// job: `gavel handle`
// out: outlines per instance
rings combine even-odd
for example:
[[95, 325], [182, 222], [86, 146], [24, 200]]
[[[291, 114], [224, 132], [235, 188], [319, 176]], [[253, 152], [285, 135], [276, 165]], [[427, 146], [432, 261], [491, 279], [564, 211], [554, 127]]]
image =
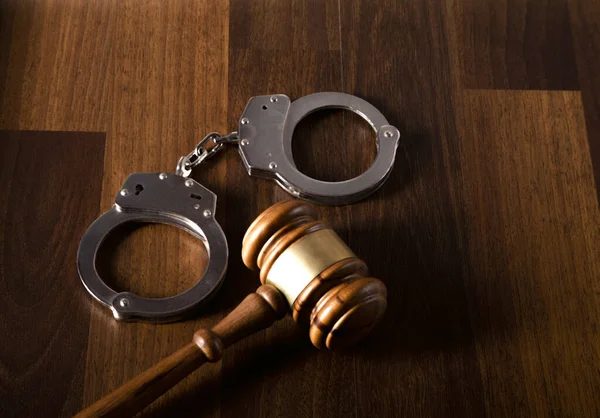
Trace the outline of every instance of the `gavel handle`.
[[215, 362], [220, 359], [225, 348], [251, 334], [268, 327], [278, 320], [284, 317], [287, 311], [287, 306], [284, 296], [272, 285], [262, 285], [252, 294], [248, 296], [228, 315], [211, 330], [202, 329], [197, 331], [192, 342], [174, 353], [77, 414], [75, 418], [92, 417], [115, 417], [132, 416], [140, 411], [207, 361]]

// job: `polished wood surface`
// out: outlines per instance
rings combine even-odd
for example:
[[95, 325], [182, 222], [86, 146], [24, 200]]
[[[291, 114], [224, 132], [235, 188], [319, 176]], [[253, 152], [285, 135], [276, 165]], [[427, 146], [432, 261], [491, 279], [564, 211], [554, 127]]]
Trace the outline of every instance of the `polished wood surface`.
[[[39, 416], [42, 412], [47, 416], [70, 415], [80, 407], [85, 379], [90, 317], [88, 295], [78, 279], [76, 264], [72, 262], [76, 257], [79, 239], [100, 208], [101, 185], [92, 178], [102, 178], [105, 134], [99, 133], [0, 131], [0, 188], [1, 192], [0, 209], [2, 220], [0, 231], [0, 342], [0, 416]], [[31, 401], [33, 393], [43, 394], [38, 401]]]
[[[289, 317], [229, 348], [220, 363], [208, 363], [145, 410], [142, 416], [279, 416], [294, 417], [433, 416], [598, 416], [600, 379], [600, 212], [598, 202], [600, 187], [600, 3], [592, 0], [294, 0], [167, 1], [103, 0], [2, 0], [0, 8], [0, 129], [7, 130], [1, 140], [0, 307], [0, 416], [70, 416], [187, 344], [196, 329], [212, 327], [260, 284], [257, 274], [246, 269], [240, 256], [243, 233], [260, 211], [287, 197], [273, 182], [247, 177], [235, 148], [223, 152], [193, 174], [196, 179], [219, 195], [216, 216], [228, 238], [231, 255], [227, 279], [221, 291], [196, 319], [169, 325], [115, 323], [109, 311], [92, 301], [80, 284], [74, 263], [79, 238], [89, 223], [110, 205], [129, 172], [168, 170], [208, 132], [233, 130], [249, 96], [281, 92], [294, 99], [313, 92], [331, 90], [352, 93], [372, 102], [403, 134], [392, 175], [379, 192], [352, 206], [318, 208], [319, 213], [386, 284], [390, 303], [385, 317], [367, 341], [348, 351], [334, 354], [316, 350]], [[207, 255], [197, 241], [174, 228], [152, 226], [130, 229], [115, 239], [116, 253], [106, 252], [105, 272], [114, 286], [155, 297], [175, 294], [190, 286], [201, 274]], [[376, 152], [369, 126], [346, 112], [317, 112], [298, 126], [293, 146], [298, 168], [317, 178], [342, 181], [367, 169]]]

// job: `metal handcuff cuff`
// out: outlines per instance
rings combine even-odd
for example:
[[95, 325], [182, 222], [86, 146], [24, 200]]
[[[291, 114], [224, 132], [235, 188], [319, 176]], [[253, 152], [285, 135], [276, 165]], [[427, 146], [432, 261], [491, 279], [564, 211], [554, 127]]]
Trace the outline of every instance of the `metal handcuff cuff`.
[[[391, 172], [400, 136], [398, 129], [390, 125], [382, 114], [371, 104], [355, 96], [343, 93], [323, 92], [305, 96], [293, 102], [285, 95], [256, 96], [250, 99], [239, 121], [239, 131], [222, 136], [217, 133], [208, 134], [189, 155], [180, 158], [175, 173], [134, 173], [128, 177], [116, 197], [114, 206], [94, 221], [83, 236], [79, 247], [77, 264], [80, 277], [85, 287], [94, 298], [111, 309], [116, 319], [156, 322], [171, 322], [182, 318], [212, 297], [223, 282], [228, 260], [228, 247], [225, 235], [215, 219], [216, 194], [189, 177], [193, 168], [212, 156], [227, 144], [239, 144], [239, 152], [249, 175], [274, 179], [284, 190], [296, 197], [322, 204], [340, 205], [352, 203], [372, 193], [382, 185]], [[146, 298], [127, 292], [117, 292], [104, 283], [96, 268], [96, 257], [103, 242], [114, 228], [130, 222], [163, 223], [181, 228], [202, 241], [206, 247], [209, 259], [204, 275], [193, 287], [176, 296], [164, 298]], [[377, 155], [371, 167], [357, 178], [339, 182], [326, 182], [307, 177], [296, 168], [292, 154], [292, 137], [296, 125], [310, 113], [327, 108], [338, 108], [350, 110], [364, 118], [376, 132]], [[206, 146], [212, 141], [212, 149]]]

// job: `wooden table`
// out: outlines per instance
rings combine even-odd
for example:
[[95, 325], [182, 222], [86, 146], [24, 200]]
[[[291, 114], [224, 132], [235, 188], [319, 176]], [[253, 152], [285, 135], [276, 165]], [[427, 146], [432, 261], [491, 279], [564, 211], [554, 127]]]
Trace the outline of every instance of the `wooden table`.
[[[109, 311], [92, 300], [79, 281], [75, 263], [78, 241], [88, 225], [111, 204], [124, 179], [130, 172], [174, 170], [176, 161], [209, 131], [230, 132], [251, 95], [283, 93], [294, 99], [317, 91], [343, 91], [372, 102], [404, 134], [393, 173], [382, 189], [357, 205], [319, 208], [321, 214], [389, 287], [389, 310], [370, 340], [351, 350], [334, 354], [313, 349], [289, 319], [232, 347], [221, 362], [204, 367], [147, 409], [142, 416], [417, 417], [600, 416], [600, 75], [600, 3], [592, 0], [255, 0], [249, 1], [3, 0], [0, 15], [0, 189], [0, 417], [70, 416], [189, 341], [196, 328], [213, 325], [258, 285], [257, 275], [245, 269], [239, 255], [244, 231], [258, 212], [288, 196], [272, 182], [248, 177], [233, 146], [194, 172], [194, 177], [218, 194], [217, 218], [228, 237], [231, 255], [226, 283], [214, 301], [195, 319], [168, 325], [116, 323]], [[167, 226], [132, 227], [112, 238], [98, 265], [112, 287], [154, 297], [176, 294], [191, 286], [201, 275], [207, 252], [192, 237]], [[375, 156], [373, 136], [364, 122], [347, 112], [320, 112], [303, 121], [295, 133], [294, 154], [303, 172], [324, 180], [349, 179], [367, 168]]]

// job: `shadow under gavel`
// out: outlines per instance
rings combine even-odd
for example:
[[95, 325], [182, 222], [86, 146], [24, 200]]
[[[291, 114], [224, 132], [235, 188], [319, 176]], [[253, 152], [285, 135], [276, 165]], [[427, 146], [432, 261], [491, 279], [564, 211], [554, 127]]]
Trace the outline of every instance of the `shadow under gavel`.
[[133, 416], [207, 361], [215, 362], [221, 359], [225, 348], [253, 333], [268, 327], [291, 311], [294, 321], [308, 327], [311, 341], [318, 348], [336, 349], [352, 345], [367, 335], [384, 314], [387, 304], [386, 286], [378, 279], [367, 277], [368, 268], [326, 224], [316, 219], [316, 208], [305, 202], [293, 200], [279, 203], [265, 210], [250, 226], [243, 239], [242, 252], [243, 262], [251, 269], [260, 271], [261, 286], [253, 293], [249, 295], [227, 316], [211, 329], [200, 329], [193, 335], [193, 341], [77, 414], [76, 417], [98, 417]]

